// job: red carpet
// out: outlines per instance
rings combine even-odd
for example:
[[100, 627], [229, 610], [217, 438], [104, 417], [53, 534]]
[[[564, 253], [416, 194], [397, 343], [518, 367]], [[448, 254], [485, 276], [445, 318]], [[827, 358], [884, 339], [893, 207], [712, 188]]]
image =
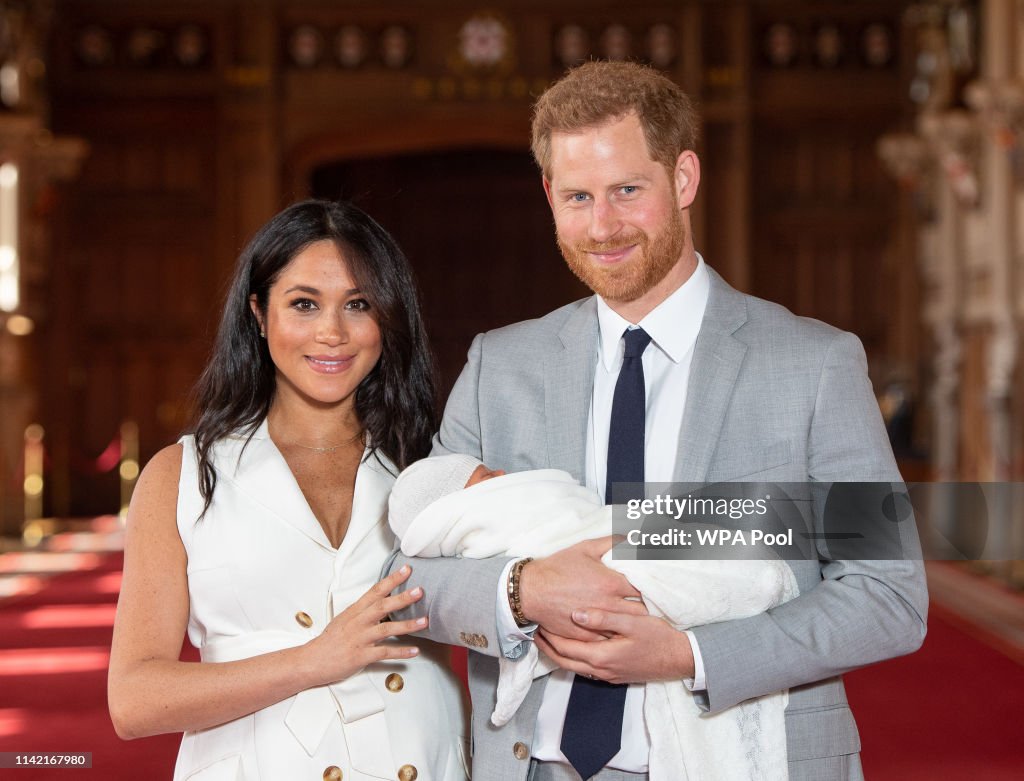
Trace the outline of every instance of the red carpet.
[[846, 675], [848, 693], [861, 733], [865, 774], [870, 781], [1018, 781], [1024, 777], [1024, 667], [956, 627], [960, 622], [933, 604], [925, 643], [920, 652]]
[[[0, 779], [102, 779], [106, 781], [170, 778], [179, 738], [176, 734], [122, 743], [115, 735], [106, 711], [105, 679], [113, 613], [120, 576], [120, 555], [107, 555], [92, 569], [54, 577], [36, 593], [0, 601], [0, 752], [92, 751], [92, 770], [22, 769], [0, 770]], [[1024, 667], [968, 635], [936, 609], [924, 648], [917, 654], [848, 675], [849, 694], [862, 732], [864, 766], [870, 781], [999, 781], [1024, 778]]]
[[15, 781], [42, 779], [170, 779], [180, 736], [168, 735], [128, 742], [119, 741], [108, 716], [106, 704], [106, 674], [122, 557], [109, 553], [95, 569], [53, 577], [37, 594], [0, 601], [0, 752], [92, 752], [92, 769], [0, 769], [0, 778]]

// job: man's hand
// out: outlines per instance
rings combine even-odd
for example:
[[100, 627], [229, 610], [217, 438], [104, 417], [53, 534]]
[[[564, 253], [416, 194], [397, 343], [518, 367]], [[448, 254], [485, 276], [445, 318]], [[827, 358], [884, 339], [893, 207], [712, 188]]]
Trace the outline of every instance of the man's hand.
[[572, 611], [573, 623], [608, 638], [598, 642], [586, 642], [564, 636], [559, 636], [543, 629], [538, 630], [534, 638], [539, 648], [561, 667], [576, 673], [615, 683], [625, 683], [692, 678], [694, 674], [694, 663], [691, 646], [687, 635], [660, 618], [644, 615], [630, 615], [590, 608]]
[[614, 539], [609, 536], [578, 543], [546, 558], [533, 561], [524, 566], [520, 576], [520, 592], [522, 611], [525, 617], [544, 628], [547, 632], [582, 641], [601, 639], [595, 631], [572, 620], [571, 612], [584, 606], [592, 606], [608, 612], [640, 616], [648, 614], [643, 603], [635, 599], [641, 595], [624, 577], [601, 564], [601, 558], [612, 546]]

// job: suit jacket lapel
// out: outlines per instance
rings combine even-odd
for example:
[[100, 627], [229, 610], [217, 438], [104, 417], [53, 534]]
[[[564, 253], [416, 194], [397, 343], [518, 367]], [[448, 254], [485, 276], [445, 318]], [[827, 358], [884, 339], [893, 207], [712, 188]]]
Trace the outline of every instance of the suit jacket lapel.
[[676, 461], [675, 480], [681, 482], [700, 482], [705, 480], [747, 347], [732, 335], [747, 321], [745, 297], [732, 288], [716, 273], [708, 267], [711, 283], [708, 302], [695, 346], [689, 377], [687, 396]]
[[544, 371], [548, 466], [567, 471], [580, 482], [585, 482], [586, 435], [593, 390], [594, 373], [597, 357], [598, 331], [596, 300], [592, 297], [575, 310], [559, 333], [559, 341], [546, 357]]

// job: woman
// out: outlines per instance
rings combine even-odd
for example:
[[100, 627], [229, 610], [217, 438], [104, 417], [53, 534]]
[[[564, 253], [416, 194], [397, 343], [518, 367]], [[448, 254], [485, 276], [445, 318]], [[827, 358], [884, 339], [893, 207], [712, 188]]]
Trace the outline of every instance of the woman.
[[[402, 570], [373, 585], [393, 544], [386, 522], [387, 497], [396, 472], [426, 454], [435, 422], [432, 369], [408, 264], [393, 240], [366, 214], [347, 204], [308, 200], [285, 209], [258, 232], [240, 257], [213, 353], [198, 387], [199, 418], [192, 435], [156, 454], [141, 476], [129, 511], [124, 573], [110, 662], [109, 705], [115, 727], [122, 738], [185, 730], [174, 781], [376, 778], [460, 781], [466, 778], [465, 725], [461, 688], [448, 669], [443, 651], [429, 643], [403, 644], [389, 638], [425, 628], [426, 619], [390, 623], [387, 615], [418, 600], [423, 592], [389, 596], [410, 574]], [[203, 663], [178, 662], [185, 625]]]

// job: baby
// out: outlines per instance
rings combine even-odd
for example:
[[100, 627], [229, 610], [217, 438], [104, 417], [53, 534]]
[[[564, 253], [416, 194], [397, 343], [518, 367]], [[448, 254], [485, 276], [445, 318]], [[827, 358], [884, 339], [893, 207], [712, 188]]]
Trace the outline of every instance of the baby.
[[[421, 460], [401, 473], [392, 489], [388, 517], [405, 555], [427, 557], [545, 556], [580, 541], [608, 535], [612, 530], [612, 509], [594, 492], [580, 485], [565, 471], [546, 469], [506, 474], [468, 456], [455, 454]], [[650, 781], [673, 779], [776, 779], [788, 777], [784, 715], [788, 695], [785, 691], [750, 700], [714, 715], [703, 714], [681, 681], [649, 682], [645, 687], [644, 717], [651, 740]], [[789, 565], [777, 560], [707, 561], [642, 561], [613, 559], [609, 550], [602, 563], [624, 575], [641, 594], [650, 614], [661, 617], [678, 629], [759, 614], [797, 595], [797, 586]], [[534, 678], [550, 673], [556, 667], [530, 643], [526, 653], [515, 662], [500, 656], [497, 701], [491, 720], [497, 727], [507, 723], [522, 702]]]

